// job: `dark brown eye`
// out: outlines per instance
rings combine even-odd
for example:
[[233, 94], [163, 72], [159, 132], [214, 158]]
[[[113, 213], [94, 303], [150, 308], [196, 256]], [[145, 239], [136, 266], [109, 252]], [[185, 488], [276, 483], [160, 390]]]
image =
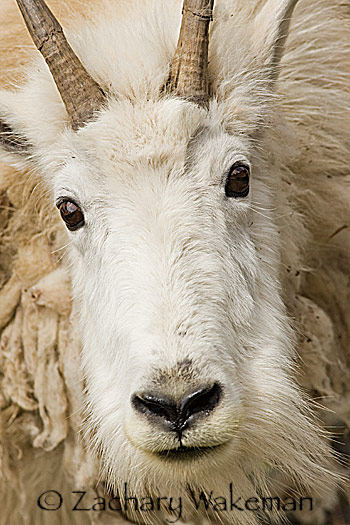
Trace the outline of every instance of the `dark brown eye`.
[[249, 178], [250, 172], [249, 167], [243, 164], [237, 163], [231, 167], [226, 180], [225, 191], [226, 197], [233, 197], [237, 198], [242, 197], [246, 197], [249, 192]]
[[80, 208], [72, 201], [66, 200], [58, 203], [57, 206], [60, 212], [61, 216], [67, 227], [70, 231], [74, 231], [78, 229], [84, 225], [84, 216]]

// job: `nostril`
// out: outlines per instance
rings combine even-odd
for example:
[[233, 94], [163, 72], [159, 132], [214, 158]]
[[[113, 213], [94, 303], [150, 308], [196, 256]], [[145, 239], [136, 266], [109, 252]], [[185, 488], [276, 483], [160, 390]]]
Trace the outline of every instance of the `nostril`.
[[145, 392], [134, 394], [131, 399], [131, 403], [134, 409], [145, 416], [155, 424], [161, 424], [168, 430], [174, 431], [180, 434], [197, 420], [197, 416], [208, 416], [211, 411], [219, 404], [222, 396], [222, 388], [219, 383], [215, 383], [211, 386], [206, 386], [199, 388], [183, 397], [181, 401], [177, 402], [169, 397], [160, 395], [153, 392]]
[[207, 413], [213, 410], [219, 403], [222, 396], [222, 388], [218, 383], [214, 383], [213, 387], [205, 387], [193, 392], [184, 398], [181, 405], [181, 411], [183, 419], [186, 420], [191, 416], [197, 413]]
[[177, 409], [176, 405], [169, 400], [167, 398], [144, 393], [145, 394], [137, 394], [132, 397], [132, 404], [135, 409], [139, 412], [144, 414], [153, 416], [157, 416], [168, 421], [174, 421], [177, 417]]

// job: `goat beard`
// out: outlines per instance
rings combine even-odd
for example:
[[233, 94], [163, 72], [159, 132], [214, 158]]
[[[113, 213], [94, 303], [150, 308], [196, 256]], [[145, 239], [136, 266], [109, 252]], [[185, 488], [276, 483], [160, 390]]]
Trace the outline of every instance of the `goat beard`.
[[[283, 389], [273, 397], [271, 393], [263, 400], [257, 398], [251, 407], [253, 415], [245, 417], [235, 439], [222, 450], [198, 460], [170, 462], [132, 448], [120, 429], [118, 435], [119, 444], [104, 443], [98, 445], [102, 467], [102, 476], [110, 494], [120, 497], [121, 507], [125, 509], [125, 490], [128, 497], [145, 498], [165, 498], [165, 501], [181, 499], [183, 503], [182, 518], [188, 520], [208, 513], [203, 502], [196, 508], [201, 493], [207, 498], [221, 498], [237, 500], [239, 506], [250, 498], [295, 497], [309, 497], [314, 493], [328, 495], [337, 479], [335, 472], [333, 454], [327, 440], [327, 433], [320, 429], [311, 408], [298, 387], [289, 379], [285, 378]], [[125, 512], [128, 518], [135, 522], [148, 522], [144, 515], [129, 506]], [[237, 513], [223, 512], [213, 512], [222, 523], [236, 523]], [[245, 513], [244, 519], [240, 513], [239, 523], [257, 524], [257, 513]], [[151, 522], [157, 523], [157, 511]]]

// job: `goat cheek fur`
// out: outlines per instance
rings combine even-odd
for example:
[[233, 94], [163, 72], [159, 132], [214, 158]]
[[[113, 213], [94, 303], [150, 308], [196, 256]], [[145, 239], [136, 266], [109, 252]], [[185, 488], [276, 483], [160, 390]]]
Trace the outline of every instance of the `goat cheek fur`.
[[[167, 83], [181, 24], [182, 4], [179, 0], [112, 1], [65, 4], [59, 14], [70, 45], [101, 90], [102, 105], [88, 122], [71, 121], [50, 72], [37, 51], [22, 51], [29, 41], [13, 0], [3, 0], [0, 65], [4, 73], [0, 94], [0, 328], [1, 332], [0, 443], [1, 488], [6, 497], [0, 523], [16, 523], [23, 516], [36, 523], [47, 523], [47, 515], [34, 502], [47, 489], [65, 490], [86, 490], [88, 497], [123, 495], [127, 482], [130, 495], [183, 498], [179, 523], [261, 524], [260, 512], [197, 511], [190, 496], [201, 491], [223, 497], [230, 490], [244, 501], [259, 495], [313, 495], [315, 511], [298, 513], [300, 523], [322, 525], [336, 502], [341, 469], [335, 461], [326, 427], [350, 425], [348, 330], [345, 322], [348, 300], [347, 266], [349, 129], [344, 110], [349, 104], [349, 12], [342, 1], [216, 0], [209, 35], [208, 100], [169, 90]], [[71, 502], [53, 514], [58, 523], [149, 523], [162, 523], [175, 518], [166, 505], [147, 514], [138, 511], [73, 513]], [[238, 164], [249, 172], [249, 195], [227, 197], [225, 186], [228, 173]], [[84, 224], [75, 231], [67, 230], [54, 205], [65, 199], [84, 213]]]

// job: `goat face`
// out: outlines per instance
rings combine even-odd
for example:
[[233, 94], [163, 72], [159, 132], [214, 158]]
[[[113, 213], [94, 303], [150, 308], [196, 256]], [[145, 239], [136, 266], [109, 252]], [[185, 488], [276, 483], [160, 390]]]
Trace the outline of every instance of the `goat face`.
[[[228, 133], [219, 122], [215, 104], [208, 112], [191, 103], [171, 99], [134, 105], [122, 100], [112, 103], [110, 109], [76, 134], [67, 134], [61, 146], [67, 157], [63, 168], [58, 168], [53, 180], [55, 199], [64, 219], [69, 215], [71, 241], [69, 251], [74, 293], [79, 304], [83, 348], [82, 359], [86, 382], [87, 413], [94, 439], [112, 479], [129, 479], [136, 465], [147, 465], [152, 476], [157, 475], [159, 481], [169, 479], [194, 480], [211, 465], [216, 478], [228, 480], [242, 460], [256, 470], [281, 447], [286, 435], [294, 434], [302, 423], [300, 395], [290, 379], [290, 354], [291, 338], [278, 288], [278, 237], [272, 218], [255, 213], [254, 202], [269, 208], [269, 190], [262, 176], [261, 160], [249, 140]], [[289, 411], [291, 415], [281, 424], [280, 414]], [[274, 436], [276, 449], [263, 438]], [[236, 175], [243, 177], [238, 188]], [[235, 188], [242, 194], [232, 195]]]
[[[253, 170], [249, 143], [228, 135], [219, 125], [213, 126], [206, 112], [189, 103], [173, 99], [136, 107], [120, 100], [97, 122], [79, 132], [72, 158], [53, 180], [56, 201], [64, 218], [70, 203], [77, 205], [69, 219], [76, 217], [78, 228], [71, 232], [70, 260], [75, 294], [81, 305], [81, 322], [84, 346], [83, 359], [90, 413], [99, 441], [113, 458], [126, 447], [167, 463], [166, 452], [187, 449], [224, 449], [237, 439], [244, 415], [243, 362], [246, 354], [253, 359], [255, 342], [261, 338], [258, 318], [272, 306], [259, 303], [259, 263], [252, 232], [248, 173]], [[228, 196], [228, 178], [234, 179], [232, 172], [242, 174], [246, 185], [242, 196]]]

